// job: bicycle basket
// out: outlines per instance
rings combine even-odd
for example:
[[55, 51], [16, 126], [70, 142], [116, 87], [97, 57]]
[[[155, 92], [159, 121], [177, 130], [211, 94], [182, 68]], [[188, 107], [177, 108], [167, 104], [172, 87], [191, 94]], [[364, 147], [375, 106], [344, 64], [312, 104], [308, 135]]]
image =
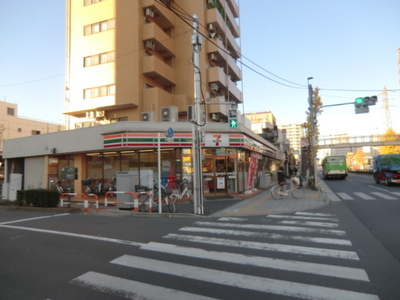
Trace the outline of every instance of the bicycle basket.
[[294, 177], [293, 176], [292, 181], [294, 185], [299, 185], [300, 183], [300, 181], [298, 177]]

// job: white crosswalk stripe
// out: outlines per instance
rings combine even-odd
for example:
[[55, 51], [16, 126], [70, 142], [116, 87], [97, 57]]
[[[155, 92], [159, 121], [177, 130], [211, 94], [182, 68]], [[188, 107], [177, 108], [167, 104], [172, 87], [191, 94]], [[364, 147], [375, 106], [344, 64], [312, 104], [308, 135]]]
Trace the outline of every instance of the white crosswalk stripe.
[[373, 192], [371, 193], [386, 200], [398, 200], [398, 198], [393, 197], [389, 195], [379, 192]]
[[376, 199], [364, 193], [360, 192], [356, 192], [353, 194], [355, 194], [361, 198], [365, 200], [374, 200]]
[[[214, 299], [207, 296], [215, 296], [214, 292], [196, 294], [190, 293], [191, 289], [187, 286], [187, 280], [203, 282], [202, 286], [213, 285], [227, 286], [231, 289], [243, 289], [248, 293], [266, 293], [264, 298], [269, 299], [274, 295], [306, 299], [325, 299], [378, 300], [378, 296], [367, 292], [370, 283], [367, 273], [361, 268], [357, 267], [360, 263], [357, 253], [353, 251], [351, 241], [339, 237], [346, 236], [346, 231], [328, 228], [332, 226], [338, 229], [340, 222], [336, 215], [304, 212], [299, 212], [294, 215], [281, 218], [272, 215], [266, 216], [270, 221], [281, 224], [285, 222], [286, 226], [249, 223], [239, 218], [222, 218], [215, 222], [198, 221], [189, 226], [180, 227], [179, 233], [169, 233], [163, 237], [163, 242], [140, 243], [139, 250], [148, 255], [123, 255], [112, 260], [110, 264], [132, 269], [128, 274], [144, 271], [158, 273], [157, 278], [161, 276], [176, 277], [173, 281], [179, 283], [178, 278], [185, 278], [186, 284], [182, 284], [182, 290], [162, 287], [156, 282], [140, 282], [136, 278], [132, 279], [90, 271], [72, 280], [72, 283], [100, 292], [121, 296], [128, 299]], [[221, 264], [246, 266], [258, 269], [273, 270], [298, 274], [282, 277], [292, 279], [286, 280], [272, 278], [274, 273], [268, 272], [257, 273], [258, 276], [243, 272], [241, 268], [221, 268]], [[330, 283], [336, 280], [350, 281], [346, 288]], [[213, 264], [203, 264], [198, 260], [218, 262], [218, 267], [213, 267]], [[311, 276], [317, 276], [327, 279], [316, 283]], [[182, 258], [191, 258], [193, 263], [187, 264], [188, 260]], [[301, 283], [296, 281], [295, 277], [302, 277]], [[158, 258], [149, 258], [152, 252]], [[168, 255], [168, 259], [162, 259], [163, 255]], [[171, 254], [177, 258], [171, 260]], [[253, 250], [253, 255], [246, 253]], [[174, 288], [181, 286], [175, 283]], [[271, 239], [278, 243], [270, 243]], [[205, 249], [210, 245], [211, 250]], [[238, 270], [234, 272], [226, 270]], [[351, 288], [356, 283], [356, 287]]]
[[343, 200], [354, 200], [354, 198], [345, 193], [337, 193], [338, 196]]
[[[337, 195], [343, 200], [383, 200], [381, 199], [388, 200], [400, 200], [400, 192], [390, 192], [388, 190], [385, 194], [386, 190], [379, 188], [378, 189], [384, 191], [382, 192], [369, 192], [371, 193], [363, 192], [353, 192], [354, 196], [347, 193], [342, 192], [338, 192]], [[376, 189], [376, 187], [372, 186], [372, 187]], [[390, 193], [390, 195], [388, 194], [386, 193]], [[398, 196], [396, 197], [393, 196]]]

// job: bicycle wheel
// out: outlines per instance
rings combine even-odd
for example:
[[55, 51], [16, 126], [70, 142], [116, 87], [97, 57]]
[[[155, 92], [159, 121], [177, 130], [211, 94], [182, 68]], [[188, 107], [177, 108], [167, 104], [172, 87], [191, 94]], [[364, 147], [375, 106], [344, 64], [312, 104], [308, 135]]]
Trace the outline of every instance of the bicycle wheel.
[[187, 190], [187, 197], [188, 197], [190, 202], [193, 203], [194, 199], [193, 201], [193, 195], [191, 191], [192, 190]]
[[305, 192], [304, 191], [303, 187], [299, 185], [298, 185], [294, 186], [294, 187], [292, 191], [292, 196], [297, 199], [299, 199], [303, 197]]
[[168, 208], [171, 213], [175, 213], [176, 211], [175, 201], [174, 201], [167, 196], [164, 197], [166, 198], [164, 198]]
[[283, 195], [281, 194], [282, 190], [282, 186], [281, 186], [277, 184], [273, 188], [272, 186], [271, 193], [272, 197], [277, 200], [279, 200], [283, 198]]

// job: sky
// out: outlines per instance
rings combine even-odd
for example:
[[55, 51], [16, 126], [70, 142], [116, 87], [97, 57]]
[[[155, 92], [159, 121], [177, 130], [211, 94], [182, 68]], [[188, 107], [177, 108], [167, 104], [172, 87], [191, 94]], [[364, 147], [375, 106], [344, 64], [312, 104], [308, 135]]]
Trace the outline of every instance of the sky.
[[[397, 50], [400, 46], [400, 16], [400, 0], [337, 0], [333, 1], [315, 0], [239, 0], [241, 37], [238, 41], [241, 45], [243, 80], [239, 86], [242, 90], [244, 105], [240, 108], [244, 113], [270, 111], [275, 115], [278, 124], [292, 124], [305, 122], [308, 103], [307, 78], [314, 77], [309, 82], [313, 88], [319, 87], [323, 105], [329, 105], [354, 102], [357, 97], [378, 95], [377, 106], [371, 106], [368, 114], [355, 114], [353, 104], [333, 107], [326, 107], [318, 117], [321, 137], [337, 134], [364, 135], [382, 133], [387, 129], [386, 112], [382, 107], [382, 98], [380, 94], [385, 85], [389, 91], [389, 99], [392, 128], [400, 134], [400, 92]], [[65, 0], [0, 0], [0, 100], [18, 104], [18, 116], [56, 123], [63, 123], [65, 80]]]

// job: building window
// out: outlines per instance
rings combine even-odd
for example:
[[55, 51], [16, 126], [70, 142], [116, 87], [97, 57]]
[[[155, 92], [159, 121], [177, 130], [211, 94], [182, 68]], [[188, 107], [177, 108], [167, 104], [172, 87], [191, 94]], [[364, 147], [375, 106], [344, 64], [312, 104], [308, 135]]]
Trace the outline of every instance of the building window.
[[126, 117], [122, 117], [120, 118], [114, 118], [110, 120], [110, 123], [115, 123], [124, 121], [128, 121], [128, 118]]
[[86, 6], [90, 5], [104, 1], [106, 0], [84, 0], [84, 5]]
[[14, 116], [15, 112], [14, 108], [7, 108], [7, 115], [9, 115]]
[[84, 99], [88, 99], [102, 97], [115, 94], [115, 85], [113, 84], [111, 85], [109, 85], [97, 87], [86, 89], [84, 91]]
[[113, 62], [115, 59], [115, 51], [110, 51], [112, 52], [108, 52], [94, 55], [90, 56], [84, 58], [84, 67], [88, 67], [96, 65], [103, 64], [110, 62]]
[[107, 20], [91, 24], [84, 27], [84, 34], [85, 36], [113, 29], [115, 28], [115, 19], [110, 19], [108, 20]]
[[34, 130], [31, 131], [32, 135], [40, 135], [40, 131]]

